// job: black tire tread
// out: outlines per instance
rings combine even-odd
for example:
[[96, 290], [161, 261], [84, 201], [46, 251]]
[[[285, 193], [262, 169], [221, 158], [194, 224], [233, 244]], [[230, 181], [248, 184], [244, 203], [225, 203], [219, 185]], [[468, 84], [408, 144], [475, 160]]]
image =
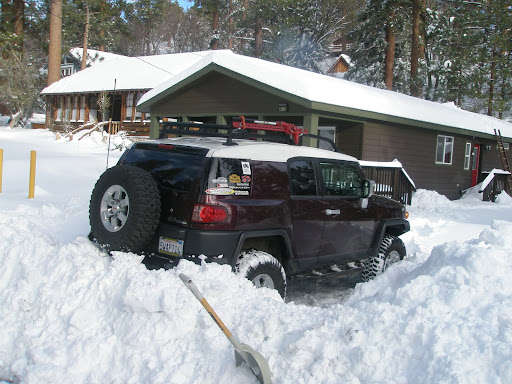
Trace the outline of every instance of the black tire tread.
[[369, 281], [376, 277], [384, 272], [384, 264], [390, 250], [394, 248], [398, 251], [402, 259], [406, 255], [405, 247], [401, 239], [396, 236], [392, 235], [386, 234], [382, 240], [379, 246], [379, 250], [377, 256], [371, 258], [366, 261], [362, 273], [362, 277], [363, 281]]
[[[159, 224], [161, 207], [160, 194], [157, 183], [149, 173], [142, 169], [134, 166], [118, 165], [106, 170], [97, 181], [92, 193], [89, 214], [92, 233], [97, 242], [110, 251], [118, 250], [138, 252], [142, 250], [144, 246], [153, 236]], [[103, 195], [109, 187], [117, 184], [126, 189], [130, 200], [130, 210], [127, 222], [120, 231], [113, 233], [108, 231], [104, 228], [99, 215], [99, 209]]]

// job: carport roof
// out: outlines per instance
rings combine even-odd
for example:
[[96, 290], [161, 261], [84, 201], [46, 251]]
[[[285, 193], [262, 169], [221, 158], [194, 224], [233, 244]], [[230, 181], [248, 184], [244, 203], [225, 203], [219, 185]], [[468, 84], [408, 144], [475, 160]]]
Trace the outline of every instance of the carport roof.
[[500, 129], [503, 137], [512, 138], [512, 124], [492, 117], [466, 111], [449, 104], [442, 104], [425, 100], [386, 90], [376, 88], [259, 59], [236, 54], [227, 50], [223, 51], [212, 51], [186, 69], [158, 85], [142, 97], [137, 107], [139, 111], [150, 112], [152, 105], [158, 103], [178, 90], [213, 70], [219, 72], [275, 94], [280, 94], [316, 111], [323, 111], [368, 118], [377, 120], [430, 128], [447, 128], [453, 130], [470, 131], [479, 136], [494, 135], [494, 129]]

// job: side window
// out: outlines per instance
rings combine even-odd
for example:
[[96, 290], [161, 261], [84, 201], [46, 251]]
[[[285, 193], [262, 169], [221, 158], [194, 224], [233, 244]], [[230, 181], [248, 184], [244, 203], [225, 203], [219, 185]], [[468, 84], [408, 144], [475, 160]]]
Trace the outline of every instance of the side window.
[[353, 197], [358, 197], [362, 196], [363, 179], [357, 165], [349, 162], [328, 162], [324, 161], [320, 162], [320, 166], [322, 174], [324, 190], [326, 195], [344, 196]]
[[438, 135], [437, 137], [436, 164], [452, 164], [453, 148], [454, 142], [454, 138], [450, 136]]
[[469, 170], [470, 166], [471, 146], [471, 143], [467, 142], [465, 146], [465, 151], [464, 164], [464, 168], [465, 170]]
[[211, 170], [208, 179], [208, 187], [207, 194], [233, 194], [239, 196], [250, 196], [252, 178], [252, 165], [250, 160], [244, 159], [220, 158], [213, 158]]
[[317, 195], [317, 190], [314, 166], [312, 160], [298, 160], [290, 163], [289, 168], [292, 192], [293, 195], [302, 196], [313, 196]]

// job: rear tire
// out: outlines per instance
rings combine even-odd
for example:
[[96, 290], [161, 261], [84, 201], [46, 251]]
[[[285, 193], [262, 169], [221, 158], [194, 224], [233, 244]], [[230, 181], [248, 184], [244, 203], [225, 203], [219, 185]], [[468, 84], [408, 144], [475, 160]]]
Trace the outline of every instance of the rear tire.
[[91, 197], [89, 214], [92, 236], [101, 246], [109, 251], [119, 250], [124, 251], [140, 252], [151, 239], [155, 233], [160, 221], [160, 195], [157, 184], [151, 175], [142, 169], [134, 166], [119, 165], [108, 169], [101, 175], [94, 188]]
[[378, 255], [369, 259], [364, 265], [364, 268], [362, 274], [363, 281], [368, 281], [383, 273], [389, 266], [403, 259], [406, 254], [406, 249], [404, 244], [400, 238], [392, 235], [385, 235], [380, 245]]
[[273, 256], [265, 252], [253, 250], [245, 252], [240, 255], [235, 267], [236, 273], [250, 280], [258, 288], [265, 287], [277, 290], [283, 299], [285, 298], [287, 285], [286, 282], [286, 274], [280, 262]]

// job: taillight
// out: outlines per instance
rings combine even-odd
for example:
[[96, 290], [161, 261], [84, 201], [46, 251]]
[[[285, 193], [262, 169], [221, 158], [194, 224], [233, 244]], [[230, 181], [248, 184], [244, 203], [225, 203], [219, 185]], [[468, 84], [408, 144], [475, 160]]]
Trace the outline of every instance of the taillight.
[[194, 207], [192, 217], [192, 222], [205, 223], [221, 223], [226, 221], [228, 215], [226, 210], [224, 207], [217, 205], [209, 205], [195, 204]]

